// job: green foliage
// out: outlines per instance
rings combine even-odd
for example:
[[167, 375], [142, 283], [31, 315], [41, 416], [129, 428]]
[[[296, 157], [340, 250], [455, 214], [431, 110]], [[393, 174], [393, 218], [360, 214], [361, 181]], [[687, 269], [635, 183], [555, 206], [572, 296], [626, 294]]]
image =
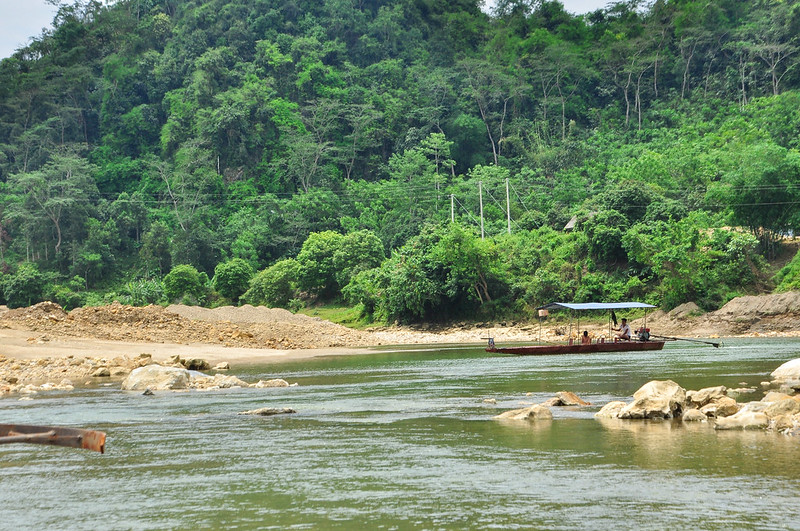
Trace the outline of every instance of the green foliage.
[[150, 272], [154, 272], [160, 276], [170, 269], [172, 260], [170, 254], [168, 236], [169, 230], [165, 224], [160, 222], [154, 222], [143, 237], [139, 255], [143, 264], [145, 271]]
[[332, 231], [312, 232], [305, 241], [297, 257], [297, 261], [300, 267], [298, 279], [298, 287], [312, 295], [327, 299], [333, 297], [338, 293], [339, 287], [336, 277], [338, 273], [334, 257], [345, 239], [342, 235]]
[[300, 263], [293, 259], [286, 259], [279, 261], [267, 268], [257, 273], [250, 282], [250, 287], [241, 297], [241, 301], [254, 305], [264, 305], [272, 307], [279, 307], [288, 308], [291, 301], [295, 298], [297, 291], [297, 281], [301, 268]]
[[[203, 0], [174, 3], [85, 2], [63, 8], [55, 27], [0, 65], [0, 264], [34, 263], [46, 278], [47, 295], [73, 304], [101, 302], [115, 295], [137, 304], [162, 300], [157, 279], [165, 275], [165, 298], [212, 303], [203, 275], [222, 267], [214, 282], [221, 295], [234, 300], [244, 292], [247, 271], [224, 260], [239, 259], [263, 270], [249, 287], [252, 301], [298, 307], [307, 296], [330, 302], [341, 295], [378, 319], [404, 320], [525, 314], [538, 304], [555, 300], [642, 298], [667, 307], [692, 299], [711, 310], [734, 293], [764, 291], [762, 253], [772, 256], [782, 235], [798, 229], [800, 97], [796, 8], [789, 2], [655, 2], [645, 5], [611, 4], [586, 16], [570, 15], [558, 2], [500, 1], [490, 17], [476, 3], [391, 0], [383, 2], [292, 2], [277, 8], [269, 2]], [[60, 279], [78, 274], [86, 285], [72, 288]], [[749, 234], [722, 226], [744, 227], [761, 241], [756, 249]], [[569, 234], [561, 230], [574, 215], [579, 225]], [[775, 281], [793, 286], [791, 270]], [[197, 275], [173, 267], [189, 263]]]
[[218, 264], [215, 269], [215, 274], [213, 280], [213, 284], [216, 290], [223, 296], [235, 302], [238, 301], [239, 297], [249, 289], [250, 281], [254, 275], [254, 271], [248, 262], [240, 258], [234, 258], [232, 260]]
[[194, 266], [184, 264], [175, 266], [164, 278], [163, 283], [164, 294], [167, 300], [171, 302], [180, 301], [191, 304], [201, 304], [205, 299], [208, 293], [207, 285], [209, 281], [207, 275], [198, 271]]
[[346, 234], [333, 254], [333, 266], [335, 270], [334, 277], [340, 289], [348, 284], [354, 276], [363, 271], [379, 267], [385, 258], [382, 242], [372, 231], [362, 230]]
[[685, 302], [693, 301], [707, 310], [716, 309], [726, 302], [732, 294], [747, 290], [757, 289], [763, 281], [764, 260], [755, 252], [758, 245], [756, 238], [749, 234], [724, 230], [698, 230], [698, 225], [703, 221], [695, 215], [676, 223], [659, 222], [647, 225], [639, 224], [632, 227], [623, 237], [623, 244], [628, 253], [630, 260], [642, 270], [651, 270], [652, 278], [648, 279], [654, 286], [658, 300], [666, 310]]
[[785, 266], [776, 274], [774, 279], [777, 284], [775, 291], [780, 292], [795, 291], [800, 290], [800, 252], [798, 252], [786, 266]]
[[85, 295], [75, 291], [69, 286], [58, 284], [53, 285], [48, 285], [45, 289], [45, 293], [44, 297], [48, 300], [58, 303], [63, 308], [68, 311], [83, 305], [85, 301]]
[[17, 271], [12, 274], [7, 274], [3, 276], [3, 296], [9, 308], [16, 308], [28, 306], [43, 301], [43, 296], [44, 282], [45, 276], [41, 273], [36, 265], [31, 263], [23, 263], [18, 267]]
[[165, 293], [164, 284], [159, 279], [142, 279], [128, 282], [122, 287], [120, 301], [121, 303], [136, 306], [143, 306], [151, 304], [156, 304], [165, 299]]

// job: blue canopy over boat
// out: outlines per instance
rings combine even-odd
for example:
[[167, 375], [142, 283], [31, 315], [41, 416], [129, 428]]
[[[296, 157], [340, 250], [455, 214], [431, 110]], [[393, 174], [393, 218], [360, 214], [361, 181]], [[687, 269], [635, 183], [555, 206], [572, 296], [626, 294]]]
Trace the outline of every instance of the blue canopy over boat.
[[572, 303], [552, 302], [537, 308], [540, 309], [548, 310], [561, 308], [575, 310], [612, 310], [638, 308], [654, 308], [654, 305], [638, 302], [599, 303]]

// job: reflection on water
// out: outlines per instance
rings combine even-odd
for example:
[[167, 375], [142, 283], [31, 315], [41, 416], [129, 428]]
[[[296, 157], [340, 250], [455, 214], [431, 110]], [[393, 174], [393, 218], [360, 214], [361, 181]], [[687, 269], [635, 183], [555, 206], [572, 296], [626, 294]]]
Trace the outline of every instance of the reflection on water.
[[[625, 421], [592, 417], [608, 400], [625, 400], [650, 379], [673, 379], [688, 389], [716, 385], [757, 384], [782, 362], [800, 356], [800, 342], [741, 340], [720, 349], [671, 345], [661, 352], [586, 356], [504, 357], [490, 355], [479, 349], [379, 353], [367, 356], [313, 360], [268, 367], [256, 366], [235, 372], [249, 380], [277, 376], [300, 385], [294, 388], [229, 390], [209, 393], [158, 393], [153, 398], [108, 388], [40, 395], [25, 403], [12, 398], [0, 399], [3, 422], [87, 426], [108, 432], [106, 455], [60, 448], [16, 445], [0, 446], [0, 527], [138, 529], [193, 528], [400, 528], [404, 529], [505, 528], [597, 529], [610, 528], [790, 529], [800, 520], [795, 492], [800, 486], [800, 441], [766, 432], [716, 432], [710, 425], [662, 421]], [[554, 420], [531, 423], [494, 420], [492, 416], [527, 402], [541, 402], [561, 390], [571, 390], [595, 405], [588, 408], [554, 408]], [[266, 418], [236, 415], [258, 407], [293, 407], [298, 414]]]

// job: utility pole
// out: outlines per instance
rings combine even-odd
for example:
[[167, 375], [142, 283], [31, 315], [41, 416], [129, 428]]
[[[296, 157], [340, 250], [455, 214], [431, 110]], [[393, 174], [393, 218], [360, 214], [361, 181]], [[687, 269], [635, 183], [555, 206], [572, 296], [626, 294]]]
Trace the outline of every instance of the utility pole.
[[482, 188], [482, 181], [479, 181], [479, 191], [480, 213], [481, 238], [483, 240], [485, 236], [484, 233], [484, 220], [483, 211]]
[[450, 194], [450, 197], [451, 223], [453, 223], [455, 222], [454, 217], [454, 194]]
[[511, 226], [510, 207], [509, 184], [509, 179], [507, 178], [505, 179], [506, 191], [506, 200], [507, 206], [506, 204], [507, 214], [507, 230], [508, 234], [511, 234]]

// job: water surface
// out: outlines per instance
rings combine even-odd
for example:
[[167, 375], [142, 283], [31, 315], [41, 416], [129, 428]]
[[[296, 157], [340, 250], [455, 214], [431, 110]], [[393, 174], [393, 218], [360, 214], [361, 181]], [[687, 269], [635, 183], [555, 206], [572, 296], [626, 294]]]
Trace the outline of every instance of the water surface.
[[[714, 385], [757, 385], [783, 362], [800, 356], [800, 340], [729, 340], [723, 349], [675, 343], [658, 352], [523, 357], [491, 355], [478, 348], [414, 349], [259, 366], [234, 367], [233, 373], [249, 381], [279, 377], [300, 384], [293, 388], [228, 390], [213, 392], [159, 393], [150, 397], [106, 387], [62, 393], [40, 393], [30, 402], [11, 397], [0, 399], [0, 417], [4, 423], [52, 424], [103, 429], [108, 435], [106, 455], [71, 449], [24, 445], [0, 445], [0, 528], [67, 529], [266, 529], [351, 529], [357, 526], [380, 529], [677, 529], [797, 529], [800, 518], [800, 440], [763, 432], [716, 432], [707, 425], [594, 419], [593, 414], [610, 400], [627, 400], [642, 385], [651, 379], [672, 379], [689, 390]], [[559, 390], [571, 390], [595, 405], [588, 408], [553, 408], [555, 420], [533, 423], [492, 420], [502, 411], [545, 400]], [[236, 413], [261, 407], [293, 407], [298, 414], [272, 417], [243, 416]]]

